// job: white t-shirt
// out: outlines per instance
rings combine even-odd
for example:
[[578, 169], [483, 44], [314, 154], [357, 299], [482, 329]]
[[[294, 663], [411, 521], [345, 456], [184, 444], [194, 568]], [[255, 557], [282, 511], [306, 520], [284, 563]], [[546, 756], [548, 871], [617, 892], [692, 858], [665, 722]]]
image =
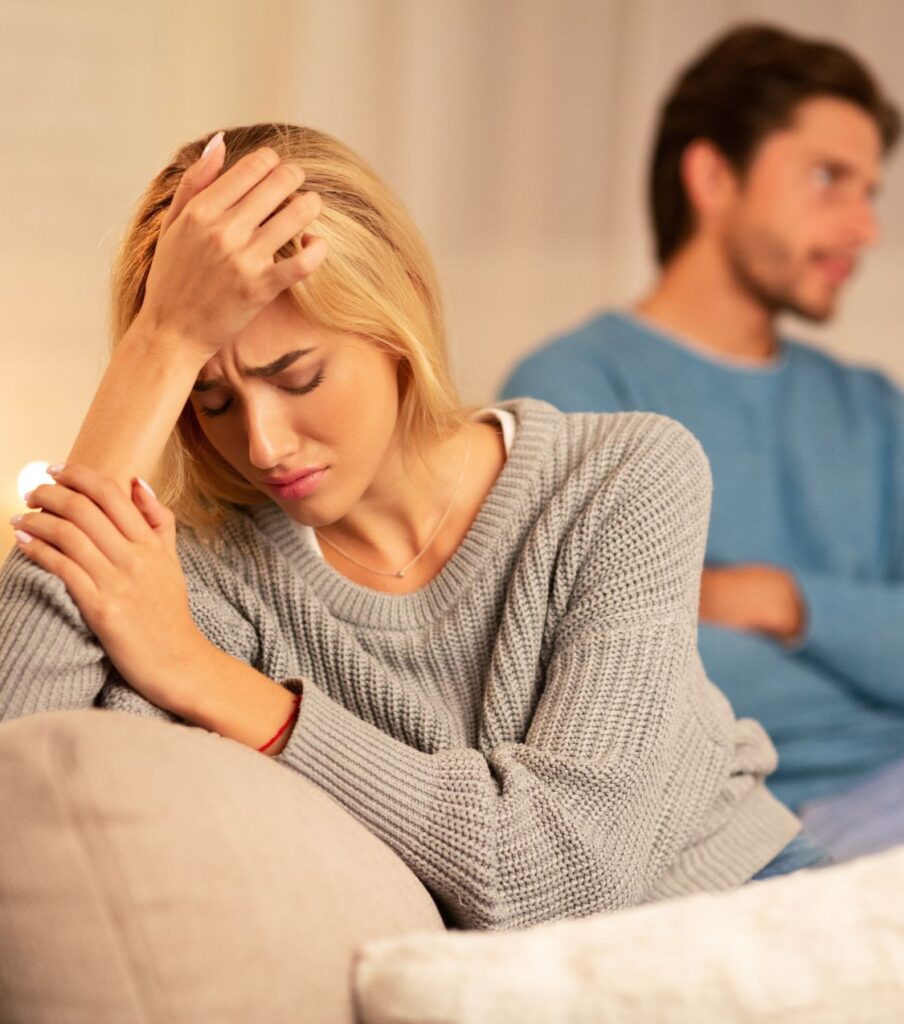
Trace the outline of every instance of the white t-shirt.
[[[501, 427], [506, 455], [510, 452], [514, 436], [516, 424], [514, 414], [510, 411], [493, 407], [487, 407], [476, 412], [471, 419], [481, 422], [491, 422], [495, 420]], [[323, 558], [323, 552], [313, 528], [304, 524], [296, 523], [297, 528], [308, 545]]]

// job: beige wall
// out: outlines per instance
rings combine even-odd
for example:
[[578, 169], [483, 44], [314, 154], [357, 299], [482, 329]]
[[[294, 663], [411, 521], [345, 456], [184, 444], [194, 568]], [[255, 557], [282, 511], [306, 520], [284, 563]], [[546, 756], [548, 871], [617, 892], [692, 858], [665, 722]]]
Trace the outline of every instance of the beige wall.
[[[674, 72], [711, 35], [737, 20], [756, 16], [845, 42], [868, 58], [898, 101], [904, 103], [904, 5], [897, 0], [332, 0], [155, 0], [40, 0], [0, 0], [0, 177], [4, 230], [0, 240], [0, 335], [4, 368], [0, 414], [0, 551], [11, 542], [6, 518], [20, 507], [13, 488], [19, 467], [31, 460], [65, 458], [106, 360], [107, 277], [112, 254], [138, 193], [181, 141], [225, 126], [259, 120], [295, 120], [333, 132], [363, 153], [403, 197], [431, 244], [445, 287], [454, 364], [466, 398], [488, 399], [517, 355], [605, 303], [625, 303], [646, 286], [652, 272], [643, 203], [645, 157], [656, 103]], [[886, 230], [829, 328], [801, 330], [842, 356], [882, 367], [904, 384], [904, 341], [898, 329], [903, 303], [899, 278], [904, 261], [904, 169], [893, 160], [880, 206]]]

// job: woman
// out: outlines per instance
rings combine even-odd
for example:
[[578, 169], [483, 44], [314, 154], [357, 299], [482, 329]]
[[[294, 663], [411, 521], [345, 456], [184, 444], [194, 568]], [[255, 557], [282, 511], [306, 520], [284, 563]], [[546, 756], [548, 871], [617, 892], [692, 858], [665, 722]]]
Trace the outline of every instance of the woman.
[[188, 144], [149, 186], [123, 244], [113, 285], [116, 341], [111, 361], [67, 463], [31, 494], [0, 581], [0, 713], [6, 718], [49, 709], [99, 705], [191, 723], [260, 750], [321, 787], [396, 851], [434, 895], [451, 923], [473, 928], [514, 927], [702, 890], [727, 890], [749, 879], [788, 845], [800, 825], [763, 785], [775, 762], [774, 748], [757, 722], [734, 719], [727, 701], [705, 677], [695, 648], [698, 587], [711, 496], [708, 464], [693, 436], [673, 421], [649, 414], [563, 415], [542, 401], [518, 400], [477, 412], [459, 404], [446, 366], [437, 288], [427, 252], [406, 215], [359, 158], [324, 133], [261, 123]]

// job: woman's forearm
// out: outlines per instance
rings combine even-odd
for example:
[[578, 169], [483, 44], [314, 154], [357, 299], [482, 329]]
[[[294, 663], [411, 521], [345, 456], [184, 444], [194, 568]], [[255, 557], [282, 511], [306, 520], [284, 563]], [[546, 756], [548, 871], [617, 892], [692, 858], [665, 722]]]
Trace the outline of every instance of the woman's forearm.
[[139, 317], [116, 347], [67, 460], [84, 464], [114, 479], [129, 493], [131, 476], [149, 476], [157, 462], [187, 400], [202, 365], [200, 358], [184, 340], [174, 335], [150, 329]]
[[[288, 720], [295, 706], [295, 696], [291, 691], [246, 663], [224, 652], [203, 638], [196, 644], [188, 658], [179, 667], [167, 669], [171, 686], [174, 678], [178, 676], [178, 692], [182, 695], [168, 704], [169, 708], [185, 720], [256, 749], [276, 734]], [[264, 752], [275, 757], [283, 749], [291, 733], [289, 726]]]

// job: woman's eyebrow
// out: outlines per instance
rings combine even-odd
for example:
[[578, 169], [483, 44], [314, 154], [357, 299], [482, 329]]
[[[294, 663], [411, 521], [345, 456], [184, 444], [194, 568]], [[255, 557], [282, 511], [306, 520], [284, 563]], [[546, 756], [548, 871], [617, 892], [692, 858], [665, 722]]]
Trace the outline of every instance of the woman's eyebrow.
[[[250, 377], [266, 377], [276, 375], [302, 357], [315, 351], [315, 347], [291, 351], [266, 365], [259, 367], [240, 367], [241, 376]], [[205, 392], [213, 389], [218, 386], [227, 384], [224, 378], [218, 377], [198, 379], [192, 388], [192, 392]]]

